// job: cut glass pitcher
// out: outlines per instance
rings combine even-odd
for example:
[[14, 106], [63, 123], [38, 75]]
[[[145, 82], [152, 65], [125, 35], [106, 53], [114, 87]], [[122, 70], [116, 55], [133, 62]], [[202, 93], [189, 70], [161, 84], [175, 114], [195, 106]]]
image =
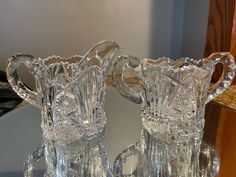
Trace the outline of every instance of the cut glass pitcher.
[[[8, 61], [7, 70], [8, 80], [15, 91], [25, 100], [41, 109], [42, 120], [41, 125], [43, 132], [43, 136], [45, 149], [44, 151], [47, 167], [47, 175], [57, 177], [80, 176], [80, 172], [74, 168], [75, 163], [74, 159], [82, 158], [80, 153], [82, 145], [85, 141], [98, 136], [98, 134], [105, 131], [106, 119], [104, 108], [106, 80], [108, 75], [108, 71], [115, 61], [119, 52], [119, 48], [118, 44], [112, 41], [102, 41], [93, 47], [83, 56], [74, 56], [67, 58], [57, 56], [53, 56], [43, 59], [34, 57], [30, 55], [18, 54], [13, 55]], [[91, 163], [83, 169], [86, 177], [103, 177], [110, 176], [110, 172], [106, 171], [110, 168], [97, 168], [97, 163], [101, 163], [105, 166], [107, 166], [105, 145], [98, 144], [97, 151], [102, 152], [94, 165]], [[17, 71], [22, 64], [26, 65], [34, 77], [36, 85], [36, 91], [33, 91], [26, 87], [19, 77]], [[84, 156], [91, 154], [86, 151]], [[92, 170], [96, 169], [96, 173]], [[89, 150], [93, 151], [91, 147]]]
[[[141, 117], [143, 126], [150, 136], [155, 138], [155, 145], [148, 144], [157, 151], [148, 151], [152, 153], [152, 157], [157, 157], [161, 154], [158, 162], [160, 171], [155, 171], [156, 176], [163, 177], [196, 177], [198, 166], [201, 143], [205, 121], [204, 116], [206, 103], [207, 103], [222, 92], [229, 87], [234, 77], [235, 71], [235, 66], [234, 59], [230, 53], [224, 52], [211, 54], [208, 58], [204, 58], [197, 60], [189, 58], [171, 59], [164, 57], [157, 59], [145, 59], [141, 60], [133, 56], [120, 56], [114, 66], [113, 73], [113, 79], [115, 86], [121, 95], [133, 102], [141, 105]], [[141, 93], [129, 88], [124, 79], [124, 73], [127, 68], [131, 69], [136, 73], [140, 79], [141, 89]], [[223, 72], [217, 83], [211, 85], [211, 76], [217, 63], [221, 63], [223, 67]], [[146, 165], [150, 165], [151, 161], [146, 161]], [[140, 170], [145, 170], [146, 166]], [[151, 143], [152, 137], [148, 142]], [[143, 174], [141, 172], [137, 174]], [[141, 177], [141, 175], [135, 177]]]

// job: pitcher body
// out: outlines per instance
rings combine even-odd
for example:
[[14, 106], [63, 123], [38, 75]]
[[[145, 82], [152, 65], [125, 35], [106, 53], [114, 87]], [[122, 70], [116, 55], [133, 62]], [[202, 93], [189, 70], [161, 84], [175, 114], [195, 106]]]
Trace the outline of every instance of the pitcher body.
[[[71, 173], [75, 176], [80, 176], [80, 174], [70, 172], [69, 168], [72, 168], [74, 162], [73, 159], [80, 150], [87, 150], [85, 147], [81, 146], [86, 140], [93, 139], [104, 131], [106, 123], [106, 116], [103, 108], [105, 100], [105, 90], [108, 71], [113, 64], [119, 52], [119, 47], [114, 41], [104, 41], [97, 44], [92, 48], [83, 56], [74, 56], [67, 58], [56, 56], [52, 56], [45, 59], [37, 58], [30, 55], [18, 54], [14, 55], [8, 62], [7, 71], [8, 79], [14, 90], [24, 99], [40, 108], [42, 117], [41, 126], [43, 131], [43, 135], [45, 151], [45, 155], [47, 166], [47, 174], [56, 177], [67, 177]], [[23, 84], [18, 76], [17, 71], [21, 63], [27, 66], [34, 77], [36, 85], [36, 92], [32, 91]], [[92, 177], [96, 177], [97, 175], [106, 176], [105, 173], [91, 172], [98, 167], [89, 168], [89, 166], [85, 176]], [[101, 150], [95, 150], [98, 154]], [[107, 155], [105, 153], [100, 155]], [[104, 160], [100, 158], [97, 160]], [[95, 147], [101, 147], [99, 145]], [[85, 153], [86, 155], [91, 156]]]
[[[231, 83], [234, 77], [235, 71], [234, 59], [230, 53], [216, 53], [206, 58], [196, 60], [189, 58], [171, 59], [164, 57], [157, 59], [145, 59], [141, 60], [133, 56], [120, 56], [114, 66], [113, 75], [113, 80], [117, 89], [121, 95], [134, 102], [141, 105], [141, 117], [143, 126], [150, 136], [156, 138], [146, 138], [154, 141], [150, 141], [151, 147], [160, 151], [155, 153], [161, 157], [154, 155], [147, 158], [149, 162], [144, 164], [151, 164], [154, 159], [160, 164], [173, 162], [171, 165], [160, 165], [165, 168], [163, 173], [149, 176], [170, 176], [183, 177], [187, 176], [196, 177], [197, 173], [200, 149], [204, 126], [205, 122], [204, 117], [206, 103], [224, 91]], [[128, 87], [124, 80], [123, 75], [126, 68], [134, 70], [140, 79], [142, 91], [139, 93]], [[222, 63], [224, 70], [220, 79], [216, 84], [210, 85], [211, 76], [217, 63]], [[152, 153], [154, 151], [148, 151]]]

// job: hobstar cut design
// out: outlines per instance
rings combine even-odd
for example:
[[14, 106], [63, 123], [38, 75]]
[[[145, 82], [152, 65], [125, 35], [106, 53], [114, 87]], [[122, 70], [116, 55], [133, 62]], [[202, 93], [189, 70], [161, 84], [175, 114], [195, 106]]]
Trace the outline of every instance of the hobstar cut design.
[[[118, 44], [112, 41], [102, 41], [93, 47], [83, 56], [76, 55], [71, 57], [66, 58], [57, 56], [53, 56], [43, 59], [34, 57], [30, 55], [20, 54], [15, 54], [8, 60], [7, 73], [9, 82], [15, 91], [25, 100], [35, 105], [41, 109], [42, 119], [41, 127], [43, 131], [43, 135], [47, 168], [47, 172], [45, 176], [65, 177], [70, 176], [81, 176], [80, 170], [85, 170], [82, 176], [93, 177], [110, 176], [109, 168], [106, 158], [106, 154], [105, 145], [98, 144], [105, 147], [100, 149], [105, 152], [98, 157], [94, 156], [96, 161], [85, 168], [85, 166], [81, 169], [74, 168], [72, 164], [76, 164], [74, 157], [77, 152], [84, 146], [81, 145], [91, 138], [97, 137], [99, 133], [104, 132], [106, 121], [104, 109], [106, 80], [110, 69], [116, 60], [119, 53], [119, 48]], [[18, 76], [17, 71], [21, 64], [25, 64], [28, 67], [35, 79], [36, 87], [36, 92], [29, 89], [23, 84]], [[94, 148], [86, 149], [86, 154], [80, 154], [85, 156], [84, 160], [91, 157], [89, 151], [100, 151], [96, 145]], [[108, 169], [98, 167], [99, 163]], [[25, 175], [29, 177], [33, 174], [30, 172]]]
[[[75, 140], [81, 138], [84, 134], [89, 136], [103, 129], [106, 122], [105, 114], [103, 109], [105, 92], [106, 80], [109, 68], [113, 65], [114, 60], [119, 52], [119, 47], [114, 41], [103, 41], [92, 48], [83, 56], [78, 56], [78, 55], [66, 58], [56, 56], [52, 56], [45, 59], [36, 58], [30, 55], [16, 54], [9, 60], [7, 70], [9, 82], [10, 82], [16, 92], [22, 97], [42, 110], [42, 127], [45, 138], [60, 139], [68, 141]], [[24, 64], [28, 67], [35, 78], [37, 92], [34, 92], [25, 87], [18, 77], [16, 71], [20, 64]]]
[[[221, 93], [231, 84], [235, 71], [235, 67], [234, 60], [231, 54], [227, 53], [216, 53], [206, 58], [196, 60], [189, 58], [171, 59], [164, 57], [155, 60], [153, 59], [145, 59], [141, 60], [133, 56], [120, 56], [113, 70], [113, 80], [116, 87], [120, 94], [132, 101], [141, 105], [142, 111], [141, 115], [144, 126], [148, 131], [158, 133], [160, 135], [168, 135], [182, 137], [197, 134], [204, 128], [204, 118], [205, 104], [211, 100], [214, 97]], [[123, 78], [123, 73], [127, 67], [134, 70], [139, 75], [141, 84], [142, 90], [139, 94], [127, 86]], [[217, 63], [222, 63], [225, 69], [219, 81], [215, 84], [211, 86], [210, 85], [211, 76]]]
[[[54, 79], [48, 83], [49, 87], [48, 91], [54, 92], [47, 95], [53, 95], [52, 99], [54, 100], [50, 106], [46, 108], [47, 110], [51, 109], [53, 120], [53, 132], [50, 133], [51, 127], [47, 125], [45, 126], [43, 125], [44, 132], [47, 132], [45, 136], [55, 139], [55, 138], [59, 139], [67, 133], [65, 140], [69, 140], [70, 137], [79, 136], [76, 138], [79, 138], [85, 134], [89, 136], [103, 128], [106, 122], [105, 114], [103, 110], [104, 98], [104, 93], [105, 85], [102, 80], [103, 78], [102, 73], [100, 68], [96, 66], [92, 66], [87, 68], [78, 74], [73, 78], [67, 76], [63, 73], [61, 73]], [[78, 133], [75, 129], [79, 129]], [[61, 136], [60, 132], [64, 132]], [[50, 99], [46, 100], [50, 102]], [[72, 133], [69, 136], [68, 133]]]
[[[154, 146], [152, 143], [153, 138], [148, 138], [148, 141], [144, 140], [149, 148], [143, 149], [144, 153], [152, 154], [148, 160], [143, 160], [144, 165], [135, 177], [150, 176], [199, 177], [196, 171], [198, 167], [200, 148], [205, 120], [204, 121], [205, 104], [224, 91], [231, 83], [235, 74], [235, 66], [234, 59], [230, 53], [224, 52], [221, 53], [215, 53], [206, 58], [196, 60], [189, 58], [171, 59], [164, 57], [156, 59], [145, 59], [141, 60], [133, 56], [120, 56], [114, 65], [113, 74], [113, 79], [115, 86], [121, 95], [134, 102], [141, 105], [141, 114], [143, 129], [147, 131], [150, 137], [155, 137]], [[124, 72], [127, 68], [132, 69], [138, 74], [142, 90], [140, 93], [128, 87], [124, 80]], [[210, 85], [211, 76], [217, 63], [222, 63], [224, 70], [222, 75], [217, 83]], [[154, 168], [155, 175], [151, 174], [151, 170], [145, 171], [149, 168], [154, 169], [150, 166], [155, 159], [159, 159], [154, 165], [159, 165], [160, 169]], [[128, 149], [123, 155], [128, 157], [130, 153]], [[151, 158], [154, 157], [159, 157], [160, 154], [160, 158]]]
[[[157, 65], [149, 64], [144, 67], [141, 64], [141, 70], [146, 74], [141, 77], [141, 82], [144, 89], [146, 102], [144, 102], [142, 116], [144, 124], [150, 131], [156, 130], [160, 131], [160, 135], [168, 133], [169, 134], [179, 136], [187, 136], [201, 131], [204, 126], [204, 119], [201, 118], [204, 113], [204, 107], [207, 96], [211, 75], [213, 70], [212, 65], [206, 64], [200, 67], [196, 65], [199, 63], [193, 63], [191, 59], [188, 58], [176, 60], [173, 63], [170, 59], [162, 58]], [[147, 59], [145, 62], [150, 63]], [[161, 124], [157, 123], [161, 121]]]

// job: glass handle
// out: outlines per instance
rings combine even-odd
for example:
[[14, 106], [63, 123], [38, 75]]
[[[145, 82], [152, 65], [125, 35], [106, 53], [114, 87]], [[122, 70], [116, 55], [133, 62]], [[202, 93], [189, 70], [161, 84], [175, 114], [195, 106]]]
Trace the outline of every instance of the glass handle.
[[121, 177], [130, 176], [132, 175], [132, 171], [131, 174], [124, 174], [124, 168], [125, 164], [128, 160], [129, 159], [133, 156], [137, 155], [140, 150], [139, 149], [137, 145], [133, 144], [131, 145], [120, 153], [116, 158], [114, 162], [113, 169], [114, 173], [114, 177]]
[[[27, 159], [24, 164], [24, 177], [31, 177], [35, 176], [33, 174], [35, 163], [36, 163], [41, 160], [44, 156], [44, 145], [42, 145], [42, 146], [33, 151], [33, 153], [28, 156]], [[47, 177], [47, 173], [46, 175], [43, 176], [46, 177]]]
[[206, 103], [207, 103], [217, 96], [222, 93], [229, 87], [233, 80], [235, 75], [235, 70], [236, 68], [233, 56], [228, 52], [220, 52], [216, 53], [213, 53], [206, 59], [212, 61], [215, 65], [219, 63], [222, 63], [223, 67], [223, 71], [221, 76], [217, 82], [211, 86], [210, 87], [208, 93], [208, 97]]
[[132, 56], [119, 56], [115, 64], [114, 64], [112, 76], [113, 82], [116, 88], [122, 96], [135, 103], [140, 104], [142, 103], [143, 97], [141, 94], [142, 93], [138, 93], [129, 87], [124, 80], [124, 73], [125, 69], [130, 68], [134, 70], [138, 68], [140, 65], [140, 59], [136, 57]]
[[22, 98], [30, 103], [35, 105], [38, 106], [37, 101], [37, 97], [38, 97], [37, 93], [34, 92], [25, 86], [25, 85], [20, 79], [17, 72], [18, 69], [21, 64], [25, 64], [30, 70], [32, 66], [32, 61], [34, 57], [30, 55], [22, 54], [14, 54], [8, 61], [6, 71], [8, 81], [11, 85], [14, 91]]
[[201, 150], [199, 156], [199, 177], [216, 177], [219, 171], [220, 163], [220, 159], [217, 153], [214, 148], [213, 148], [207, 144], [206, 143], [202, 143], [201, 146]]

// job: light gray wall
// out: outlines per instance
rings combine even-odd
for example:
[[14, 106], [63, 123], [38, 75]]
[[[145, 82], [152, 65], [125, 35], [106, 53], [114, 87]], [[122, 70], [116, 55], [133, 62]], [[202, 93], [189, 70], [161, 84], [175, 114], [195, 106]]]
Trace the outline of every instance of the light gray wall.
[[206, 36], [208, 20], [209, 4], [209, 0], [152, 0], [151, 17], [150, 45], [150, 57], [155, 58], [163, 56], [174, 58], [182, 57], [187, 56], [195, 58], [199, 58], [203, 56], [204, 53]]
[[53, 54], [67, 56], [84, 53], [95, 43], [105, 39], [112, 39], [118, 42], [122, 48], [124, 54], [132, 54], [141, 58], [148, 57], [156, 58], [162, 56], [166, 56], [174, 58], [182, 56], [186, 56], [197, 57], [202, 56], [204, 50], [209, 0], [121, 0], [117, 1], [113, 0], [86, 0], [88, 1], [76, 0], [65, 1], [63, 0], [40, 0], [2, 0], [0, 3], [0, 69], [5, 69], [6, 60], [11, 54], [16, 52], [33, 54], [34, 56], [45, 57]]
[[162, 57], [160, 56], [165, 56], [173, 58], [179, 57], [181, 53], [181, 49], [182, 37], [184, 17], [184, 12], [185, 0], [153, 0], [152, 3], [151, 14], [151, 18], [150, 45], [150, 57], [155, 58]]
[[112, 39], [118, 42], [123, 49], [124, 53], [130, 53], [142, 57], [149, 55], [150, 10], [151, 0], [121, 0], [117, 1], [113, 0], [72, 0], [68, 1], [62, 0], [0, 0], [0, 68], [5, 68], [5, 59], [15, 52], [28, 53], [41, 57], [46, 57], [53, 54], [65, 56], [69, 56], [75, 54], [82, 54], [90, 48], [94, 44], [105, 39]]

